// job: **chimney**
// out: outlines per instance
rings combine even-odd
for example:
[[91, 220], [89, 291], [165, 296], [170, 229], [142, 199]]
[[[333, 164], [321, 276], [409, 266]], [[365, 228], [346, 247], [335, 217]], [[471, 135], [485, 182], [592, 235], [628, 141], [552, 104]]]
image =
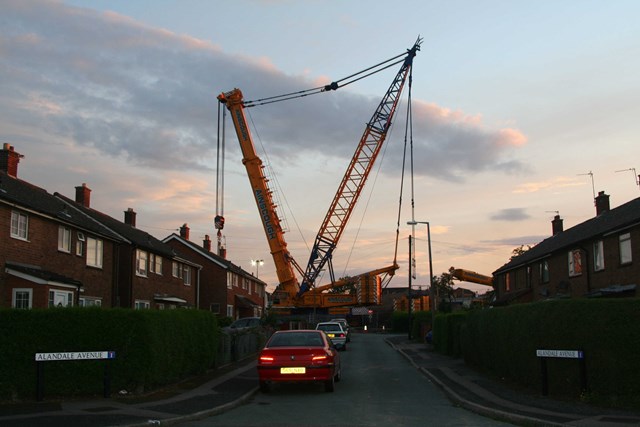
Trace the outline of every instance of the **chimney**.
[[131, 208], [128, 208], [124, 213], [124, 220], [125, 224], [129, 225], [135, 228], [136, 226], [136, 217], [137, 213]]
[[87, 208], [91, 207], [90, 206], [90, 197], [91, 189], [87, 187], [86, 183], [83, 183], [82, 186], [75, 187], [76, 191], [76, 195], [75, 199], [76, 203], [80, 204]]
[[186, 222], [183, 226], [180, 227], [180, 237], [184, 238], [185, 240], [189, 240], [189, 232], [190, 230]]
[[552, 235], [554, 236], [559, 233], [563, 232], [563, 220], [559, 215], [555, 215], [554, 219], [552, 221]]
[[14, 147], [7, 143], [4, 143], [1, 151], [0, 149], [0, 170], [5, 172], [8, 176], [17, 177], [18, 168], [18, 164], [21, 158], [25, 157], [24, 156], [14, 151]]
[[609, 211], [610, 210], [610, 206], [609, 195], [605, 194], [604, 191], [600, 191], [595, 199], [596, 212], [597, 216]]
[[206, 251], [211, 252], [211, 245], [212, 243], [209, 235], [205, 235], [205, 239], [203, 241], [203, 247]]

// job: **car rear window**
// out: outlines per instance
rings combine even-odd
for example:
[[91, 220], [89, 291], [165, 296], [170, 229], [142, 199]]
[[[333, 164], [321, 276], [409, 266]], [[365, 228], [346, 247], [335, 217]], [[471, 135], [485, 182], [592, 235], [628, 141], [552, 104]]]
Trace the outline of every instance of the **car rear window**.
[[309, 332], [303, 333], [288, 333], [274, 334], [269, 342], [268, 347], [277, 347], [300, 346], [309, 346], [313, 347], [316, 346], [323, 347], [324, 343], [319, 333]]
[[341, 328], [339, 324], [320, 324], [318, 325], [317, 325], [316, 329], [326, 331], [341, 331]]

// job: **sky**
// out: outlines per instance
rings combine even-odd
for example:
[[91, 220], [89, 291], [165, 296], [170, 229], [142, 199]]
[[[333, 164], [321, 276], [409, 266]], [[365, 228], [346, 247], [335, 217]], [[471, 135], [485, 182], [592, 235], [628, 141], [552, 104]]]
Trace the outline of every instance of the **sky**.
[[[450, 0], [385, 1], [255, 0], [215, 1], [199, 0], [0, 0], [0, 143], [11, 143], [22, 156], [17, 176], [48, 191], [74, 197], [75, 187], [85, 182], [92, 191], [92, 207], [122, 220], [128, 207], [137, 211], [137, 226], [162, 240], [186, 223], [193, 242], [216, 236], [213, 220], [218, 210], [225, 215], [224, 239], [228, 259], [275, 287], [278, 280], [231, 125], [225, 135], [224, 194], [217, 192], [219, 130], [217, 94], [239, 87], [248, 101], [328, 84], [407, 51], [420, 36], [424, 40], [414, 61], [411, 91], [413, 174], [403, 171], [407, 93], [406, 89], [389, 136], [333, 257], [336, 276], [353, 275], [392, 264], [398, 230], [397, 260], [400, 268], [388, 286], [408, 286], [409, 235], [415, 234], [416, 277], [411, 286], [427, 288], [429, 278], [427, 226], [408, 227], [407, 221], [430, 222], [433, 275], [439, 275], [453, 266], [489, 275], [508, 261], [514, 248], [538, 243], [551, 235], [551, 219], [559, 213], [566, 229], [595, 216], [594, 191], [610, 194], [612, 208], [639, 197], [640, 71], [640, 3], [635, 0], [589, 1]], [[279, 203], [278, 212], [288, 226], [285, 238], [293, 258], [306, 265], [315, 236], [367, 123], [398, 70], [394, 67], [336, 91], [246, 110], [258, 153], [273, 171]], [[488, 287], [460, 282], [461, 287], [484, 293]], [[265, 260], [257, 272], [250, 260]]]

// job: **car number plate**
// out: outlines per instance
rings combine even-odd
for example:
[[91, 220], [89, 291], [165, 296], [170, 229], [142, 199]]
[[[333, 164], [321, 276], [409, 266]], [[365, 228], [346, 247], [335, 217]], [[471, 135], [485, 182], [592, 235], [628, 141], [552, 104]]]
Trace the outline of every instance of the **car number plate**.
[[305, 367], [283, 367], [279, 370], [281, 374], [304, 374], [306, 371]]

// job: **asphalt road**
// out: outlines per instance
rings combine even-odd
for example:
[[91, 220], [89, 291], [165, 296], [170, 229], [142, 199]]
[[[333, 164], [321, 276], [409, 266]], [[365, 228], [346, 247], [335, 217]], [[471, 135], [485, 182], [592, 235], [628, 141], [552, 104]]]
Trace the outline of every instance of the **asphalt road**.
[[223, 426], [240, 426], [244, 427], [261, 426], [293, 427], [316, 426], [386, 426], [401, 427], [433, 425], [444, 426], [492, 426], [509, 424], [486, 418], [453, 405], [442, 392], [397, 352], [384, 342], [384, 335], [357, 334], [352, 338], [347, 351], [341, 352], [343, 366], [342, 381], [336, 384], [336, 390], [332, 393], [325, 392], [322, 384], [275, 384], [269, 394], [259, 393], [248, 403], [225, 413], [200, 420], [180, 424], [188, 427]]

